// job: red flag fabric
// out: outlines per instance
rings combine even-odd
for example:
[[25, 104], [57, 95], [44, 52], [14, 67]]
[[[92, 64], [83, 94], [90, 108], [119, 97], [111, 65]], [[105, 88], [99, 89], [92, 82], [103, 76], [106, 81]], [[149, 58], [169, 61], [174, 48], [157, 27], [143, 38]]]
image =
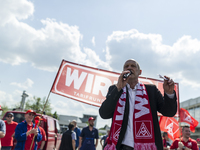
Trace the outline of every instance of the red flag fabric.
[[172, 140], [174, 140], [179, 137], [179, 126], [178, 122], [175, 118], [171, 117], [169, 117], [161, 116], [160, 119], [159, 123], [161, 131], [167, 132], [168, 133], [168, 137]]
[[35, 127], [33, 128], [37, 128], [37, 126], [39, 122], [39, 120], [35, 120]]
[[199, 122], [191, 116], [187, 110], [183, 108], [181, 108], [180, 111], [180, 116], [181, 122], [185, 122], [189, 124], [190, 124], [190, 130], [193, 132], [195, 132], [195, 128], [198, 124]]
[[35, 127], [34, 128], [36, 129], [38, 125], [40, 118], [41, 117], [37, 116], [34, 118], [35, 123]]

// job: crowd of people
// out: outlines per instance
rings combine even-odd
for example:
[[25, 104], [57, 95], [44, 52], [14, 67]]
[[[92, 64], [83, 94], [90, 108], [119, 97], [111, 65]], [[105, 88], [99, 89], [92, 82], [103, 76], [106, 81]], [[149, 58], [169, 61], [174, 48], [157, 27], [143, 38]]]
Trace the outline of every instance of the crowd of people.
[[[81, 130], [77, 127], [77, 123], [75, 120], [69, 123], [68, 128], [68, 130], [64, 133], [63, 134], [60, 147], [59, 150], [95, 150], [98, 144], [99, 135], [98, 130], [94, 127], [94, 123], [95, 119], [92, 117], [91, 116], [88, 120], [88, 123], [89, 125]], [[103, 149], [106, 143], [106, 142], [109, 132], [108, 131], [105, 139], [105, 136], [103, 136], [100, 141], [102, 148]], [[102, 143], [103, 141], [103, 145]]]
[[[30, 146], [32, 147], [31, 150], [43, 150], [45, 144], [46, 138], [46, 134], [44, 130], [41, 126], [37, 125], [38, 127], [33, 123], [33, 119], [36, 123], [36, 121], [43, 120], [38, 116], [36, 116], [36, 113], [32, 110], [27, 110], [25, 114], [25, 120], [20, 123], [14, 122], [13, 120], [15, 115], [11, 112], [7, 113], [6, 118], [4, 121], [0, 119], [0, 140], [1, 138], [0, 146], [0, 150], [11, 150], [13, 146], [14, 140], [14, 138], [17, 142], [14, 149], [17, 150], [30, 150]], [[89, 125], [81, 130], [81, 129], [77, 127], [77, 123], [75, 120], [71, 122], [68, 126], [68, 130], [64, 133], [63, 133], [59, 150], [93, 150], [97, 148], [99, 136], [98, 130], [94, 127], [94, 123], [95, 119], [91, 116], [88, 120]], [[107, 139], [103, 139], [101, 140], [105, 140]], [[102, 147], [104, 146], [103, 144]]]
[[[0, 149], [3, 150], [11, 150], [14, 142], [13, 143], [14, 139], [18, 142], [17, 143], [15, 147], [15, 150], [30, 150], [30, 147], [32, 144], [32, 148], [31, 150], [42, 150], [45, 144], [46, 138], [46, 134], [43, 128], [38, 125], [40, 127], [36, 127], [34, 123], [33, 124], [33, 119], [39, 121], [40, 117], [35, 115], [37, 114], [32, 110], [27, 110], [25, 114], [25, 120], [20, 123], [13, 121], [14, 117], [14, 114], [11, 112], [7, 113], [6, 118], [4, 121], [0, 120], [0, 131], [1, 145]], [[35, 139], [33, 143], [32, 143], [34, 136], [35, 138]]]
[[[169, 76], [164, 76], [163, 88], [164, 90], [164, 97], [155, 85], [144, 84], [139, 81], [139, 75], [141, 75], [142, 71], [138, 62], [133, 59], [128, 59], [123, 66], [123, 70], [118, 79], [117, 84], [110, 86], [105, 100], [99, 109], [99, 114], [104, 119], [112, 118], [112, 122], [111, 127], [106, 136], [103, 136], [100, 141], [103, 150], [170, 150], [199, 150], [200, 139], [195, 140], [190, 138], [190, 130], [189, 126], [182, 126], [182, 137], [173, 141], [171, 145], [169, 141], [168, 135], [165, 131], [162, 138], [158, 120], [157, 112], [161, 113], [163, 116], [172, 117], [177, 113], [177, 98], [176, 93], [174, 90], [174, 82]], [[0, 120], [0, 136], [3, 150], [9, 150], [11, 149], [13, 137], [17, 140], [16, 150], [28, 150], [35, 135], [35, 138], [32, 150], [43, 149], [45, 139], [44, 136], [44, 131], [40, 128], [36, 128], [32, 121], [36, 114], [33, 110], [28, 110], [25, 115], [25, 121], [18, 124], [13, 121], [13, 113], [8, 113], [6, 117], [6, 121], [4, 122]], [[95, 150], [98, 144], [99, 135], [98, 131], [94, 126], [95, 118], [91, 117], [87, 120], [89, 125], [81, 130], [77, 127], [77, 122], [73, 121], [69, 123], [67, 132], [63, 133], [59, 150]], [[3, 123], [6, 128], [2, 126]]]

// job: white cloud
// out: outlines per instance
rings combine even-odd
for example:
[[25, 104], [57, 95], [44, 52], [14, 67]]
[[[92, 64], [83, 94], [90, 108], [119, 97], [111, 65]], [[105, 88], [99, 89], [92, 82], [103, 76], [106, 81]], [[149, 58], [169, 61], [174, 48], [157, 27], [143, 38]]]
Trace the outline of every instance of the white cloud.
[[95, 36], [93, 36], [91, 41], [93, 45], [94, 47], [95, 45]]
[[1, 26], [5, 26], [8, 23], [13, 23], [17, 22], [16, 20], [26, 19], [30, 16], [33, 15], [34, 10], [34, 6], [33, 3], [26, 0], [20, 0], [16, 1], [14, 0], [11, 0], [7, 1], [1, 1], [0, 4], [1, 4], [0, 7], [0, 24]]
[[[22, 19], [26, 19], [31, 15], [33, 15], [34, 9], [33, 4], [25, 0], [21, 0], [17, 3], [12, 1], [4, 2], [0, 7], [1, 20], [3, 20], [0, 24], [0, 33], [1, 31], [0, 39], [1, 43], [0, 50], [1, 54], [0, 57], [0, 61], [14, 65], [19, 65], [22, 63], [30, 62], [34, 67], [44, 70], [52, 71], [56, 71], [62, 59], [78, 63], [85, 64], [89, 62], [86, 58], [87, 54], [82, 51], [80, 46], [80, 42], [83, 37], [79, 30], [78, 25], [70, 26], [66, 23], [58, 22], [54, 19], [49, 19], [49, 18], [41, 20], [43, 27], [37, 30], [31, 26], [27, 24], [19, 21]], [[22, 6], [27, 6], [27, 9], [23, 9]], [[13, 9], [13, 4], [17, 8]]]
[[7, 106], [9, 107], [7, 108], [11, 108], [11, 109], [15, 107], [15, 105], [20, 103], [21, 99], [21, 97], [22, 91], [16, 90], [14, 92], [10, 93], [8, 93], [4, 91], [0, 91], [0, 95], [1, 99], [0, 101], [1, 105], [2, 103], [6, 105]]
[[106, 52], [106, 57], [109, 64], [114, 70], [121, 71], [124, 63], [127, 59], [132, 58], [136, 59], [139, 63], [143, 71], [143, 75], [149, 77], [154, 77], [158, 74], [174, 75], [176, 76], [171, 76], [185, 85], [194, 85], [191, 87], [199, 87], [200, 82], [199, 77], [200, 73], [198, 63], [199, 65], [200, 61], [198, 58], [200, 58], [200, 40], [191, 38], [191, 36], [184, 36], [177, 40], [172, 46], [163, 44], [162, 41], [162, 36], [158, 34], [147, 34], [141, 33], [134, 29], [125, 32], [119, 31], [114, 32], [107, 38], [106, 45], [107, 43]]
[[102, 61], [99, 57], [95, 52], [95, 51], [89, 48], [84, 48], [84, 51], [86, 55], [85, 62], [84, 64], [90, 66], [99, 68], [103, 68], [109, 70], [113, 69], [107, 64], [109, 63]]
[[13, 82], [9, 84], [14, 85], [20, 88], [25, 89], [29, 89], [27, 88], [33, 87], [31, 86], [35, 83], [30, 79], [28, 77], [27, 80], [25, 82], [21, 83]]

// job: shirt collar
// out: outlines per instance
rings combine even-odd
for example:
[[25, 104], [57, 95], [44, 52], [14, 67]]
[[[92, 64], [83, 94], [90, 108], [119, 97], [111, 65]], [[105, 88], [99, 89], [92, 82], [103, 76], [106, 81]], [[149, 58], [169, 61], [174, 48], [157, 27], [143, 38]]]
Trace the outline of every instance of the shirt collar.
[[128, 83], [126, 84], [129, 90], [132, 89], [130, 90], [135, 90], [136, 91], [137, 90], [137, 86], [138, 84], [135, 85], [134, 89], [130, 88], [130, 85]]

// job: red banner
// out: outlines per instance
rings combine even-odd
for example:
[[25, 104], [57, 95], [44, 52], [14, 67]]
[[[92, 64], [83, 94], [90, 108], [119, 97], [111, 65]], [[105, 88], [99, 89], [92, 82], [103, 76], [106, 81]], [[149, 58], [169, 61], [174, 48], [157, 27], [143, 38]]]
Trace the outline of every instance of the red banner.
[[[51, 91], [52, 92], [78, 101], [99, 107], [101, 106], [101, 104], [105, 99], [109, 86], [117, 83], [119, 75], [121, 74], [118, 73], [104, 70], [90, 67], [83, 65], [77, 64], [63, 60], [61, 64], [53, 85]], [[163, 81], [161, 80], [154, 79], [142, 77], [139, 77], [139, 81], [145, 84], [153, 84], [157, 86], [157, 88], [161, 91], [162, 95], [164, 91], [163, 88]], [[178, 83], [175, 83], [175, 90], [178, 97]]]

